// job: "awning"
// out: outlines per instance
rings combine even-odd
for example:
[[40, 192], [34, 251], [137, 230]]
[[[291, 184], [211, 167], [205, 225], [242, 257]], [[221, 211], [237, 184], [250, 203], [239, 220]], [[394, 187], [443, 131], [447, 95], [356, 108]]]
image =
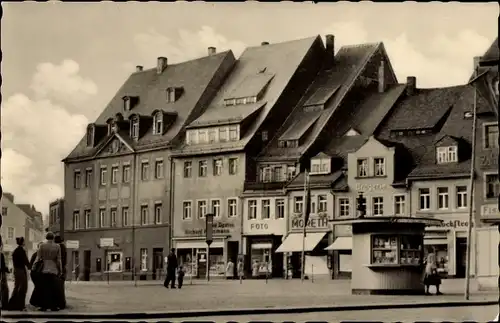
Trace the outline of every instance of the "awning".
[[331, 245], [324, 249], [327, 250], [352, 250], [352, 237], [338, 237]]
[[251, 249], [272, 249], [272, 244], [270, 243], [255, 243], [251, 245]]
[[[303, 234], [301, 233], [290, 233], [285, 239], [284, 241], [276, 251], [276, 253], [298, 252], [302, 250], [303, 242], [302, 244]], [[304, 247], [304, 251], [312, 251], [316, 247], [326, 234], [328, 232], [323, 232], [317, 233], [307, 233], [305, 238]]]
[[432, 238], [430, 239], [424, 239], [424, 245], [444, 245], [448, 244], [447, 239]]
[[[174, 241], [175, 248], [178, 249], [206, 249], [207, 245], [205, 241], [197, 240], [193, 241]], [[222, 241], [213, 241], [211, 245], [210, 246], [211, 250], [213, 248], [223, 248], [224, 246], [224, 242]]]

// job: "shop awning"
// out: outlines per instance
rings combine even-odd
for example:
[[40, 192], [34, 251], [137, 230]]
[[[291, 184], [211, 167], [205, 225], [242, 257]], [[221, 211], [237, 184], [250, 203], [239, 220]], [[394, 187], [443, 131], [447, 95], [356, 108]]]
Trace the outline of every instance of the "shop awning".
[[327, 250], [352, 250], [352, 237], [339, 237], [335, 239], [335, 240], [331, 245], [324, 249]]
[[251, 249], [272, 249], [272, 244], [270, 243], [255, 243], [251, 245]]
[[[206, 249], [207, 245], [205, 241], [199, 240], [196, 240], [192, 241], [174, 241], [174, 245], [176, 249]], [[211, 245], [210, 246], [211, 250], [213, 248], [223, 248], [224, 246], [224, 242], [222, 241], [213, 241]]]
[[[278, 249], [277, 248], [276, 253], [298, 252], [302, 251], [303, 241], [303, 233], [290, 233], [285, 239]], [[322, 232], [318, 233], [307, 233], [305, 238], [304, 247], [304, 251], [312, 251], [316, 247], [326, 234], [326, 232]]]
[[444, 245], [448, 244], [447, 239], [432, 238], [430, 239], [424, 239], [424, 245]]

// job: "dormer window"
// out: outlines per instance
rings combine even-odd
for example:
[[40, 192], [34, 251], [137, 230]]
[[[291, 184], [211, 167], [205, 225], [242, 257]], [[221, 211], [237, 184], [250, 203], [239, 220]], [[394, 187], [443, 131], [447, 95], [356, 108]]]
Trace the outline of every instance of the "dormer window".
[[320, 158], [316, 158], [311, 160], [311, 174], [329, 174], [331, 170], [331, 163], [329, 159], [324, 158], [318, 159]]
[[124, 110], [126, 111], [130, 111], [131, 109], [131, 102], [130, 97], [125, 97], [123, 98], [124, 102]]
[[163, 132], [163, 124], [164, 126], [163, 117], [163, 113], [161, 112], [157, 112], [154, 116], [154, 122], [153, 133], [156, 134], [162, 134]]
[[438, 164], [450, 163], [457, 162], [458, 160], [457, 146], [449, 146], [445, 147], [437, 147], [437, 160]]
[[87, 128], [86, 137], [86, 144], [88, 147], [92, 147], [94, 144], [94, 127], [93, 125], [89, 125]]
[[279, 140], [278, 145], [281, 148], [296, 148], [300, 145], [298, 145], [298, 140]]
[[183, 89], [182, 87], [170, 87], [166, 89], [166, 99], [167, 103], [172, 103], [177, 101], [180, 97], [182, 93]]
[[134, 139], [138, 139], [139, 135], [139, 118], [137, 117], [133, 117], [131, 121], [130, 136]]

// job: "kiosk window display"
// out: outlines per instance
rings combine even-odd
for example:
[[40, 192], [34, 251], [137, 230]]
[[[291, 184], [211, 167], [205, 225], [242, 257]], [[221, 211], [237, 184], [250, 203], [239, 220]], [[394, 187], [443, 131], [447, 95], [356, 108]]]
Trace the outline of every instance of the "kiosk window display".
[[417, 266], [422, 264], [423, 254], [423, 240], [421, 236], [413, 235], [399, 235], [382, 234], [378, 235], [372, 235], [371, 254], [372, 252], [371, 266], [381, 266], [402, 265]]

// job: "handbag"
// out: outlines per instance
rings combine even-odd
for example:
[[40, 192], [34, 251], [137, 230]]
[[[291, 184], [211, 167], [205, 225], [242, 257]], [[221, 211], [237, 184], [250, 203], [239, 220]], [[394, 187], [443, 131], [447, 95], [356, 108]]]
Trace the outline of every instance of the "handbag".
[[33, 265], [31, 271], [34, 273], [42, 273], [43, 269], [43, 260], [37, 260]]

